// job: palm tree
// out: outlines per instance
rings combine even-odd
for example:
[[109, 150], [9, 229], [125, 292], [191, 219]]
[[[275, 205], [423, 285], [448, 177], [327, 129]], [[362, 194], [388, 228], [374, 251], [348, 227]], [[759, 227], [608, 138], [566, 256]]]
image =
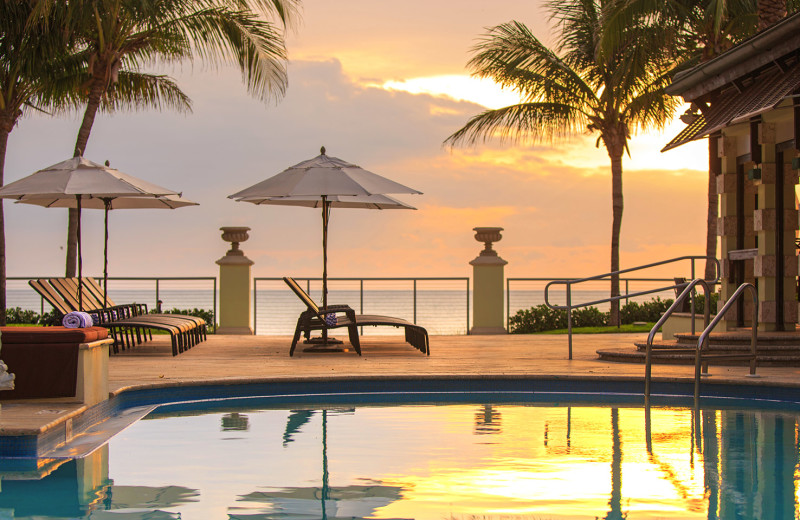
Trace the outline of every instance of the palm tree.
[[[41, 109], [43, 105], [55, 106], [62, 102], [53, 93], [50, 78], [65, 74], [67, 63], [61, 59], [69, 52], [64, 41], [58, 33], [48, 29], [60, 12], [56, 10], [52, 11], [50, 20], [42, 20], [33, 16], [32, 3], [26, 0], [8, 0], [0, 3], [0, 186], [4, 184], [4, 168], [9, 136], [23, 115], [28, 111]], [[6, 325], [6, 264], [4, 222], [4, 211], [0, 199], [0, 325]]]
[[[756, 4], [755, 0], [678, 0], [667, 5], [673, 11], [679, 27], [675, 49], [677, 59], [683, 61], [676, 69], [683, 69], [710, 60], [728, 50], [754, 32]], [[717, 254], [717, 233], [718, 201], [716, 179], [720, 169], [715, 140], [708, 139], [709, 159], [707, 196], [706, 249], [706, 262], [704, 276], [706, 280], [716, 279], [716, 263], [712, 260]], [[662, 10], [665, 6], [656, 4], [651, 9]]]
[[[284, 94], [287, 81], [285, 65], [286, 54], [282, 30], [266, 17], [275, 18], [284, 27], [296, 16], [298, 0], [77, 0], [68, 2], [69, 30], [81, 46], [80, 53], [87, 59], [82, 81], [83, 98], [86, 106], [75, 144], [74, 156], [82, 155], [85, 151], [97, 112], [104, 106], [110, 109], [119, 106], [119, 97], [132, 96], [144, 84], [150, 84], [150, 98], [139, 96], [140, 100], [157, 105], [159, 100], [172, 107], [183, 107], [187, 101], [165, 77], [141, 74], [141, 67], [168, 63], [175, 64], [199, 58], [218, 64], [230, 59], [237, 63], [249, 92], [262, 100], [277, 99]], [[77, 210], [70, 210], [66, 270], [67, 276], [74, 276], [76, 264]], [[41, 13], [60, 5], [61, 0], [40, 0]]]
[[[660, 32], [653, 30], [652, 20], [637, 19], [619, 29], [614, 45], [605, 46], [604, 23], [613, 6], [610, 0], [553, 0], [548, 7], [560, 30], [559, 46], [555, 52], [543, 45], [523, 24], [514, 21], [492, 28], [473, 50], [474, 55], [468, 64], [475, 76], [493, 79], [502, 86], [516, 89], [524, 102], [495, 110], [488, 110], [474, 117], [444, 142], [454, 145], [462, 143], [472, 144], [492, 138], [515, 141], [556, 141], [585, 131], [598, 134], [597, 144], [605, 147], [611, 163], [612, 196], [611, 271], [619, 271], [619, 247], [623, 211], [622, 158], [633, 130], [663, 126], [677, 107], [678, 101], [664, 94], [672, 64], [668, 62]], [[619, 324], [619, 300], [612, 302], [610, 323]], [[619, 296], [619, 275], [611, 279], [611, 296]]]

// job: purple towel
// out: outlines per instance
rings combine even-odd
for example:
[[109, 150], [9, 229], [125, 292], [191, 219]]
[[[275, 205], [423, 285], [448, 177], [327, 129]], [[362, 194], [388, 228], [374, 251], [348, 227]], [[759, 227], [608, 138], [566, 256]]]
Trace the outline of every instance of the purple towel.
[[335, 313], [329, 313], [325, 315], [325, 322], [329, 327], [333, 327], [337, 325], [337, 317]]
[[93, 321], [91, 316], [87, 313], [83, 312], [73, 311], [65, 315], [62, 321], [63, 326], [67, 328], [84, 328], [93, 326]]

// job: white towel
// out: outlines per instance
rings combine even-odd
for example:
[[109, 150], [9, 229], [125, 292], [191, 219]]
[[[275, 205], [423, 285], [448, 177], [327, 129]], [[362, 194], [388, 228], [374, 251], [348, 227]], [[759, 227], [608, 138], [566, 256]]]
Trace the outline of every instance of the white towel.
[[93, 326], [93, 321], [90, 315], [84, 312], [73, 311], [65, 315], [62, 321], [63, 326], [67, 328], [84, 328]]

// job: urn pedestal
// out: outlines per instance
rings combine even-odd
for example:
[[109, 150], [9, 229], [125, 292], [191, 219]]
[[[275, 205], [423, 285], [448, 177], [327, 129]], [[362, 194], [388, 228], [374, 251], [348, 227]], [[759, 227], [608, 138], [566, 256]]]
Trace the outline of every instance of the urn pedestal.
[[476, 240], [485, 244], [484, 248], [477, 257], [470, 262], [473, 267], [473, 326], [469, 332], [471, 334], [506, 334], [507, 332], [504, 326], [504, 266], [508, 263], [492, 249], [492, 243], [497, 242], [502, 238], [501, 232], [504, 228], [496, 227], [474, 227]]
[[219, 334], [253, 335], [253, 331], [251, 327], [251, 267], [254, 262], [247, 258], [239, 248], [239, 244], [249, 238], [249, 227], [221, 227], [222, 239], [231, 243], [231, 247], [223, 257], [216, 261], [220, 268], [220, 287], [219, 326], [216, 331]]

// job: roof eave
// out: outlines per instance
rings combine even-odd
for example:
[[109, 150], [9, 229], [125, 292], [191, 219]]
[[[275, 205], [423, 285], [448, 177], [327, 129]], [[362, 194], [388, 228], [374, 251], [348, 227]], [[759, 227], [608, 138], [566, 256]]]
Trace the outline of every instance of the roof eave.
[[726, 52], [709, 61], [677, 75], [666, 91], [669, 95], [681, 96], [688, 102], [724, 86], [734, 80], [800, 48], [800, 11], [788, 17]]

